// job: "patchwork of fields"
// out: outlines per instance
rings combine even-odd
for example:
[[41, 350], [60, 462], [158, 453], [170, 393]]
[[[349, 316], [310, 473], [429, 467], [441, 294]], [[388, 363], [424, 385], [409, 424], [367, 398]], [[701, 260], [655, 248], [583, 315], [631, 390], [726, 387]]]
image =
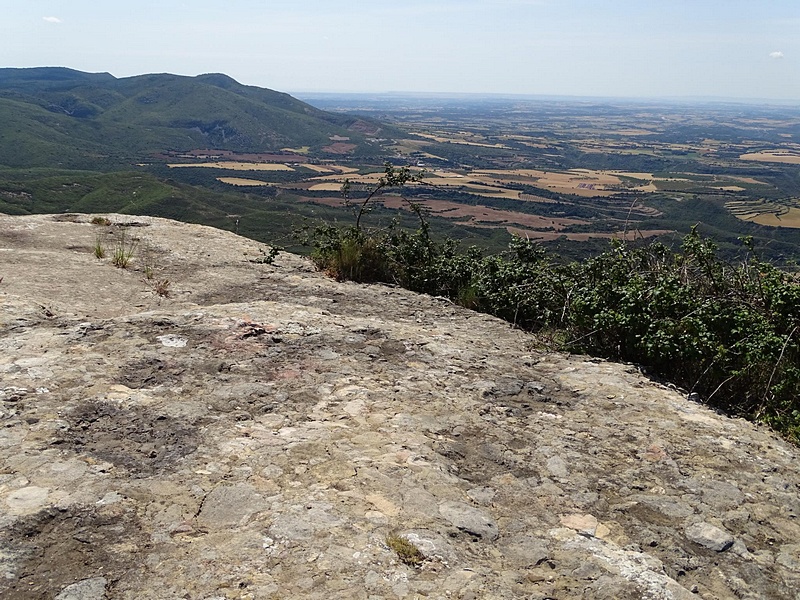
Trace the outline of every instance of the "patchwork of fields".
[[[726, 232], [728, 243], [735, 244], [738, 237], [749, 235], [796, 239], [789, 232], [800, 226], [800, 190], [786, 189], [787, 171], [800, 163], [800, 130], [792, 119], [726, 113], [724, 109], [690, 112], [672, 107], [605, 107], [601, 112], [566, 103], [539, 103], [537, 112], [530, 106], [513, 102], [468, 108], [444, 104], [389, 107], [380, 104], [380, 118], [394, 120], [408, 135], [382, 141], [392, 165], [409, 166], [422, 180], [399, 190], [386, 190], [374, 199], [384, 214], [407, 214], [411, 201], [422, 208], [432, 219], [475, 231], [502, 231], [545, 241], [585, 242], [595, 239], [679, 236], [698, 223]], [[243, 191], [266, 189], [285, 201], [345, 211], [379, 183], [384, 167], [380, 162], [360, 161], [344, 154], [348, 140], [331, 138], [326, 157], [306, 153], [302, 165], [279, 155], [259, 162], [228, 154], [218, 162], [182, 160], [181, 171], [192, 165], [212, 170], [218, 181]], [[342, 196], [343, 184], [348, 183], [349, 204]], [[259, 174], [253, 177], [236, 175], [247, 171]], [[369, 112], [368, 101], [358, 107]], [[765, 131], [769, 139], [757, 137]]]

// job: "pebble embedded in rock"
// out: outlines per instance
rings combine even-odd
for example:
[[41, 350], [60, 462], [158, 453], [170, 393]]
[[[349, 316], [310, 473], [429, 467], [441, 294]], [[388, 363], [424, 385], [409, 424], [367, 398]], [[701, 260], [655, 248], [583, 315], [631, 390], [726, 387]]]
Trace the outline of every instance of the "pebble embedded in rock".
[[165, 334], [167, 335], [156, 336], [163, 346], [168, 347], [182, 348], [186, 346], [189, 341], [185, 338], [177, 335], [171, 334]]

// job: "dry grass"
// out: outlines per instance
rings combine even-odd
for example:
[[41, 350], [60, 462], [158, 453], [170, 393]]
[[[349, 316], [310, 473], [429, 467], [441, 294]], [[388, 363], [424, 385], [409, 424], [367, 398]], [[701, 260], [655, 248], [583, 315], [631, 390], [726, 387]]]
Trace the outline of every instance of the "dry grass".
[[170, 285], [170, 281], [166, 279], [162, 279], [153, 282], [152, 288], [154, 293], [159, 296], [164, 298], [168, 298], [171, 294]]

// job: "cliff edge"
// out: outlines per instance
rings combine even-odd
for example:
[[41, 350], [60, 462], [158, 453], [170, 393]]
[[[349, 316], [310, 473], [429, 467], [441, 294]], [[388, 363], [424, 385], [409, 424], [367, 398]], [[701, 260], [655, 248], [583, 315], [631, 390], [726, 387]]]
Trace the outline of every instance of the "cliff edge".
[[[536, 351], [528, 336], [493, 318], [396, 288], [336, 283], [313, 271], [305, 259], [285, 254], [265, 265], [257, 243], [223, 231], [154, 218], [109, 215], [112, 224], [93, 225], [86, 215], [0, 217], [0, 597], [69, 600], [275, 598], [344, 599], [645, 598], [650, 599], [799, 598], [800, 548], [798, 449], [751, 423], [719, 415], [644, 377], [630, 366]], [[421, 553], [405, 562], [386, 540], [393, 533]], [[126, 270], [110, 264], [120, 244], [134, 251]]]

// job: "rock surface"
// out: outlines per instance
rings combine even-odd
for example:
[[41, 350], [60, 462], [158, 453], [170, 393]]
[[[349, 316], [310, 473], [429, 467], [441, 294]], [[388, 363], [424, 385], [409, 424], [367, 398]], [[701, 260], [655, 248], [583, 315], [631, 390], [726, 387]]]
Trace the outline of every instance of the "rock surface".
[[[721, 416], [642, 376], [630, 366], [535, 351], [530, 337], [495, 319], [395, 288], [336, 283], [315, 272], [302, 258], [283, 254], [273, 266], [249, 261], [260, 256], [257, 243], [221, 231], [152, 218], [109, 215], [139, 242], [131, 268], [119, 270], [91, 253], [97, 240], [112, 245], [122, 228], [91, 225], [87, 216], [0, 217], [0, 597], [109, 599], [376, 598], [646, 598], [651, 599], [800, 598], [799, 451], [762, 428]], [[385, 543], [390, 532], [403, 535], [427, 556], [421, 567], [407, 567]], [[159, 297], [143, 274], [150, 265], [157, 280], [169, 279], [170, 298]]]

